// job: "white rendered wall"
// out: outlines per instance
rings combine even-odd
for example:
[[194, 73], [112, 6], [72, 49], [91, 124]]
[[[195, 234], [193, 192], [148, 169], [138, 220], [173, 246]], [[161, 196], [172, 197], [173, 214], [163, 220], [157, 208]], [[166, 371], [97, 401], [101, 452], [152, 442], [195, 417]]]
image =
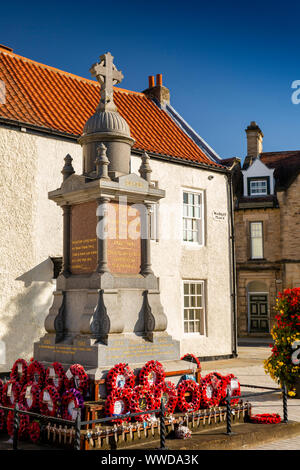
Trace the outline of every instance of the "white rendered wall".
[[62, 220], [60, 208], [47, 198], [48, 191], [55, 189], [61, 185], [62, 179], [61, 171], [66, 153], [70, 153], [74, 159], [74, 167], [77, 172], [81, 172], [81, 147], [77, 144], [37, 136], [0, 127], [0, 184], [1, 190], [0, 227], [0, 340], [5, 344], [6, 354], [5, 363], [0, 356], [0, 370], [8, 370], [18, 357], [23, 357], [28, 359], [32, 356], [33, 344], [44, 332], [44, 320], [52, 303], [52, 293], [55, 288], [53, 277], [53, 265], [49, 256], [62, 256]]
[[[152, 170], [151, 179], [159, 182], [159, 188], [166, 190], [166, 197], [159, 202], [159, 242], [151, 241], [152, 268], [155, 274], [160, 278], [161, 300], [168, 319], [168, 331], [173, 337], [181, 341], [181, 354], [189, 352], [200, 356], [225, 355], [232, 353], [231, 331], [230, 268], [229, 256], [228, 223], [227, 190], [226, 177], [222, 174], [195, 168], [184, 165], [173, 164], [151, 159], [150, 164]], [[205, 246], [201, 247], [182, 242], [182, 194], [183, 188], [191, 191], [204, 190], [205, 198], [205, 229], [206, 237]], [[182, 283], [183, 279], [192, 280], [205, 280], [206, 290], [206, 331], [204, 335], [196, 333], [185, 334], [183, 330], [183, 300]], [[131, 171], [137, 173], [140, 165], [140, 158], [132, 157]], [[213, 211], [227, 214], [224, 220], [216, 220], [213, 215]], [[213, 176], [212, 180], [207, 178]]]

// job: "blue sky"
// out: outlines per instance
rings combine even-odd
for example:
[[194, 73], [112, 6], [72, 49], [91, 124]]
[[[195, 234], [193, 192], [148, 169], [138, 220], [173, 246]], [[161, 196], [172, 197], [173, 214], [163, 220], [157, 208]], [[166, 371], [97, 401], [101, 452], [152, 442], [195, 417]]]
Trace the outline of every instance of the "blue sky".
[[50, 3], [34, 2], [6, 2], [1, 4], [0, 25], [0, 43], [10, 46], [18, 54], [79, 75], [90, 78], [89, 69], [102, 53], [109, 51], [113, 54], [117, 66], [125, 76], [121, 87], [141, 91], [147, 88], [149, 75], [163, 73], [163, 83], [170, 89], [171, 103], [190, 125], [223, 157], [237, 156], [243, 159], [246, 151], [245, 128], [253, 119], [259, 124], [264, 134], [264, 151], [300, 149], [300, 106], [292, 103], [292, 82], [300, 79], [300, 37], [299, 33], [300, 5], [289, 1], [279, 3], [266, 1], [237, 2], [165, 1], [126, 1], [102, 2], [91, 0], [87, 2], [54, 1]]

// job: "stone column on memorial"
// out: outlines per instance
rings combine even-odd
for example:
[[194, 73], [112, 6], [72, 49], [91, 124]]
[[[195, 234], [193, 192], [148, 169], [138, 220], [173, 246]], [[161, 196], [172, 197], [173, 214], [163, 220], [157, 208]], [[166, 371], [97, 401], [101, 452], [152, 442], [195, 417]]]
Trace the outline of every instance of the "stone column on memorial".
[[141, 274], [145, 276], [148, 275], [153, 274], [151, 267], [150, 239], [150, 221], [152, 206], [152, 204], [144, 203], [145, 209], [144, 215], [141, 219], [141, 224], [145, 224], [142, 229], [141, 246]]
[[97, 247], [98, 259], [96, 272], [100, 273], [109, 272], [108, 264], [107, 247], [107, 228], [108, 216], [108, 204], [111, 198], [107, 197], [102, 197], [97, 199], [98, 206], [97, 211]]
[[71, 224], [70, 220], [71, 214], [71, 206], [69, 205], [64, 205], [62, 206], [63, 214], [63, 260], [61, 274], [65, 276], [66, 277], [70, 275], [70, 246], [71, 228], [70, 230]]

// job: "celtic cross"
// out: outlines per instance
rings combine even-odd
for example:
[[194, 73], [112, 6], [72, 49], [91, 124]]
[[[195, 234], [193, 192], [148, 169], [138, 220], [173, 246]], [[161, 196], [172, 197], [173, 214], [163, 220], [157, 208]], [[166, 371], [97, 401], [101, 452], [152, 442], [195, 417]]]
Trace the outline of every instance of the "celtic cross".
[[116, 107], [113, 100], [113, 85], [121, 82], [123, 78], [122, 72], [117, 70], [116, 66], [113, 63], [113, 57], [110, 52], [109, 52], [100, 56], [100, 62], [95, 64], [91, 67], [90, 71], [93, 77], [97, 79], [101, 86], [100, 93], [100, 102], [96, 110], [105, 111], [117, 111]]

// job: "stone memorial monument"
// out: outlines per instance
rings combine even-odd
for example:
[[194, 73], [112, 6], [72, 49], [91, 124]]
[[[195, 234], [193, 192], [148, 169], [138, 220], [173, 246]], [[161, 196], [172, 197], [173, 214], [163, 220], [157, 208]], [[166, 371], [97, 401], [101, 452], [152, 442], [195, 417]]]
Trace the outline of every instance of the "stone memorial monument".
[[167, 319], [160, 301], [159, 282], [151, 268], [149, 221], [151, 207], [166, 194], [151, 183], [151, 170], [147, 153], [143, 154], [138, 176], [130, 172], [131, 148], [134, 142], [127, 123], [118, 112], [113, 99], [113, 85], [121, 82], [123, 74], [115, 68], [111, 53], [100, 56], [100, 62], [92, 66], [91, 73], [101, 83], [100, 102], [94, 115], [88, 119], [79, 141], [83, 149], [83, 175], [76, 175], [72, 166], [72, 158], [67, 154], [62, 172], [63, 180], [61, 187], [49, 193], [49, 198], [61, 207], [63, 212], [63, 267], [58, 279], [52, 306], [45, 321], [46, 334], [34, 346], [34, 358], [48, 365], [57, 360], [66, 367], [75, 363], [81, 363], [94, 379], [101, 377], [102, 371], [117, 363], [142, 364], [149, 360], [172, 361], [180, 359], [179, 342], [172, 339], [166, 332]]

